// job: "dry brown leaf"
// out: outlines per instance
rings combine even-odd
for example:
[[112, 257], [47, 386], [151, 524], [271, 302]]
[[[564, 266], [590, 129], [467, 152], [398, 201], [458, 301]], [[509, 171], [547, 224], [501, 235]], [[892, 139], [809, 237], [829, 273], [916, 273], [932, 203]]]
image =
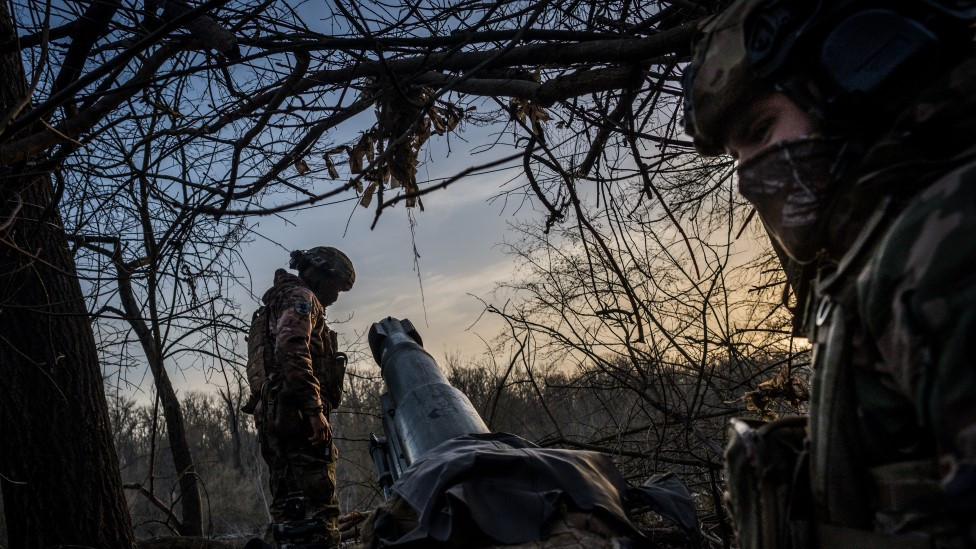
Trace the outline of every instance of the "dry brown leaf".
[[434, 132], [439, 135], [444, 135], [446, 128], [443, 113], [438, 107], [430, 107], [428, 117], [434, 128]]
[[772, 378], [758, 384], [757, 388], [746, 392], [742, 397], [732, 402], [745, 402], [747, 410], [756, 412], [762, 419], [771, 420], [780, 417], [771, 407], [779, 401], [784, 401], [795, 407], [809, 400], [809, 387], [800, 379], [790, 375], [789, 366], [784, 364]]
[[531, 123], [531, 127], [533, 134], [538, 135], [542, 133], [542, 127], [541, 122], [550, 120], [550, 117], [547, 111], [537, 105], [529, 103], [528, 108], [528, 116]]
[[381, 181], [388, 182], [390, 189], [395, 189], [400, 187], [401, 183], [398, 179], [393, 176], [390, 165], [386, 165], [383, 169], [381, 176]]
[[329, 175], [330, 179], [334, 180], [338, 179], [339, 175], [337, 170], [330, 156], [327, 153], [324, 157]]
[[362, 140], [354, 147], [349, 149], [348, 153], [349, 157], [349, 169], [351, 174], [358, 174], [362, 173], [363, 167], [363, 158], [365, 153]]
[[457, 127], [461, 120], [462, 115], [457, 111], [452, 109], [447, 119], [447, 131], [453, 131]]
[[533, 122], [548, 121], [551, 119], [547, 111], [541, 107], [535, 104], [529, 104], [529, 114], [530, 118]]
[[526, 110], [527, 101], [523, 99], [513, 98], [510, 100], [509, 107], [510, 111], [514, 119], [516, 119], [524, 123], [526, 114], [525, 110]]
[[377, 182], [371, 182], [367, 188], [366, 188], [360, 201], [360, 205], [365, 208], [369, 207], [375, 190], [377, 186]]
[[364, 144], [366, 157], [371, 163], [375, 158], [375, 141], [372, 132], [364, 136], [365, 142]]

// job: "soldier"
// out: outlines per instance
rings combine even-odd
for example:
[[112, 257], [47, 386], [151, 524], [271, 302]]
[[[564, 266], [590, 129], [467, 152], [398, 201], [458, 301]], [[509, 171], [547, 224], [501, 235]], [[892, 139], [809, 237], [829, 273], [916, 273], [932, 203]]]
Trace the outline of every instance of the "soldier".
[[307, 514], [323, 518], [329, 523], [333, 542], [337, 547], [339, 540], [337, 522], [339, 513], [335, 472], [336, 449], [332, 442], [329, 414], [340, 402], [344, 370], [344, 355], [337, 360], [335, 332], [327, 329], [325, 322], [325, 308], [335, 302], [340, 291], [350, 291], [355, 280], [355, 271], [347, 256], [334, 247], [316, 247], [309, 250], [292, 252], [289, 267], [299, 272], [298, 277], [280, 268], [274, 274], [274, 284], [263, 296], [264, 305], [255, 313], [250, 330], [248, 375], [252, 390], [252, 399], [243, 410], [254, 413], [263, 456], [269, 467], [272, 496], [271, 512], [275, 523], [287, 519], [286, 504], [289, 494], [301, 492], [305, 499]]
[[738, 421], [726, 456], [730, 503], [742, 547], [932, 548], [976, 546], [976, 365], [970, 345], [976, 340], [976, 64], [973, 54], [973, 1], [926, 0], [891, 2], [741, 0], [702, 24], [685, 80], [685, 124], [699, 151], [705, 155], [731, 154], [737, 161], [739, 192], [754, 205], [783, 263], [796, 297], [797, 332], [813, 342], [813, 387], [808, 428], [791, 421], [753, 429]]

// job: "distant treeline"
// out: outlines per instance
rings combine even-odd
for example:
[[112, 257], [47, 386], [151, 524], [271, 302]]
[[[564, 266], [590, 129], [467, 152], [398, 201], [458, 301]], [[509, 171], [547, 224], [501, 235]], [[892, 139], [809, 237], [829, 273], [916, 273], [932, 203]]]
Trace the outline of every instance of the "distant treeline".
[[[672, 471], [682, 476], [695, 494], [706, 529], [720, 530], [722, 517], [716, 510], [721, 486], [717, 475], [727, 419], [734, 415], [754, 415], [755, 398], [713, 398], [689, 403], [687, 399], [703, 381], [699, 370], [648, 367], [637, 380], [630, 371], [622, 378], [606, 367], [573, 373], [555, 370], [527, 373], [476, 363], [462, 364], [460, 358], [449, 358], [444, 369], [451, 383], [466, 393], [492, 429], [517, 434], [544, 446], [598, 450], [610, 454], [631, 482], [640, 483], [652, 474]], [[259, 452], [253, 420], [216, 393], [192, 392], [181, 397], [187, 434], [205, 494], [206, 530], [213, 537], [260, 535], [269, 521], [267, 473]], [[139, 404], [121, 397], [109, 401], [115, 441], [133, 522], [139, 537], [173, 535], [168, 524], [180, 516], [179, 487], [169, 451], [165, 427], [155, 403]], [[379, 396], [384, 388], [376, 370], [350, 370], [342, 406], [333, 413], [333, 425], [340, 456], [338, 475], [340, 501], [344, 512], [369, 509], [381, 500], [367, 446], [369, 432], [381, 432]], [[744, 383], [730, 381], [759, 377], [780, 367], [773, 356], [765, 364], [715, 364], [709, 368], [710, 395], [742, 396]], [[766, 413], [802, 411], [779, 398], [782, 390], [772, 390]]]

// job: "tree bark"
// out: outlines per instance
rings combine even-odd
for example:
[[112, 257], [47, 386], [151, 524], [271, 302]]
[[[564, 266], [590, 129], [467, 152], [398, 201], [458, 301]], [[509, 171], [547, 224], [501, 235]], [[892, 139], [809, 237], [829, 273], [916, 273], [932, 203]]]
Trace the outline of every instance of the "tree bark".
[[[0, 439], [0, 476], [10, 548], [37, 548], [66, 545], [88, 547], [132, 547], [133, 534], [122, 488], [93, 334], [61, 221], [56, 208], [47, 213], [54, 194], [48, 176], [29, 175], [28, 165], [0, 166], [0, 205], [15, 194], [10, 189], [19, 189], [23, 206], [15, 220], [0, 235]], [[20, 58], [16, 53], [0, 56], [0, 109], [5, 113], [26, 98], [26, 86]], [[14, 39], [15, 32], [6, 2], [0, 4], [0, 43]]]

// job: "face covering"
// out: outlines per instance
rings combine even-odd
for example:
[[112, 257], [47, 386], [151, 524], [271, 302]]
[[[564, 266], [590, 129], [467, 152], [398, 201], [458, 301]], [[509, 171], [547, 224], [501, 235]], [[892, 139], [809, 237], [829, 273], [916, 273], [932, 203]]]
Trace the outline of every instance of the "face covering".
[[791, 259], [802, 264], [812, 262], [826, 245], [825, 222], [828, 201], [833, 179], [831, 173], [841, 147], [840, 140], [814, 136], [808, 136], [776, 144], [738, 166], [739, 189], [741, 194], [754, 205], [772, 238], [776, 240]]

